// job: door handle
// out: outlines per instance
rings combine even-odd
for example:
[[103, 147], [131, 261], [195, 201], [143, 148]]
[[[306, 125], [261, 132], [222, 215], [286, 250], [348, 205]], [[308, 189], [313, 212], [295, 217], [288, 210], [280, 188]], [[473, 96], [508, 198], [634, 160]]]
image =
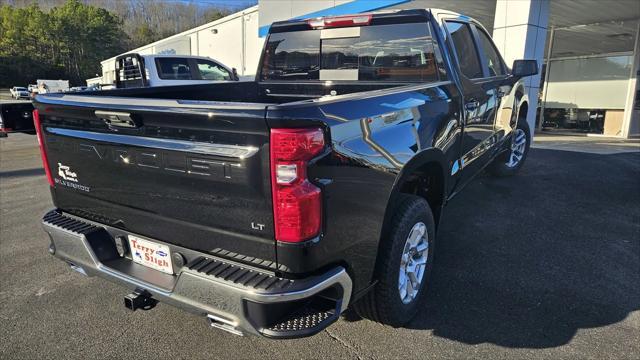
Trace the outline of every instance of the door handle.
[[465, 109], [468, 111], [473, 111], [477, 109], [480, 105], [478, 101], [474, 99], [471, 100], [465, 103]]
[[99, 111], [95, 111], [95, 116], [103, 120], [109, 127], [134, 128], [140, 127], [141, 125], [140, 121], [135, 121], [130, 113], [121, 112]]

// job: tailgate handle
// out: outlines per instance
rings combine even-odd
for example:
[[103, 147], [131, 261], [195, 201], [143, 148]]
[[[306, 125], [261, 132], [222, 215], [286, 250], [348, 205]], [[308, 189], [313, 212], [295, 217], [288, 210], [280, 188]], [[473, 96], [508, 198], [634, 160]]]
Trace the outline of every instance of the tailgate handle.
[[95, 115], [99, 118], [103, 120], [109, 127], [134, 128], [140, 127], [142, 125], [140, 121], [135, 121], [132, 117], [130, 113], [121, 112], [101, 111], [97, 110], [99, 111], [95, 111]]

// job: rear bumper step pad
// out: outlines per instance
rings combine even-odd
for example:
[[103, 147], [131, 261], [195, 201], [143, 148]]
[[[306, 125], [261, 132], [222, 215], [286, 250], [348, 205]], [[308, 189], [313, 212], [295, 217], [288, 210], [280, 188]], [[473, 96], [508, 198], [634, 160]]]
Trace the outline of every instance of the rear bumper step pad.
[[282, 290], [293, 284], [294, 280], [281, 278], [258, 271], [256, 271], [209, 257], [198, 257], [185, 266], [189, 269], [195, 271], [203, 275], [211, 276], [242, 285], [259, 289], [270, 290], [274, 289], [278, 290]]

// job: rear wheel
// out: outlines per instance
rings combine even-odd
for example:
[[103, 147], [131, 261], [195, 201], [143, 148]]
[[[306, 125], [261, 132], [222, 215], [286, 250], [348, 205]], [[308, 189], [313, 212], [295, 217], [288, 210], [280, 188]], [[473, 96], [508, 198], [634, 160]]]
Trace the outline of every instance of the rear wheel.
[[433, 262], [435, 231], [434, 221], [431, 209], [427, 201], [419, 196], [403, 196], [402, 202], [393, 218], [388, 236], [381, 245], [378, 261], [376, 267], [376, 278], [378, 282], [375, 287], [353, 306], [360, 316], [392, 326], [402, 326], [414, 317], [424, 300], [427, 285]]
[[520, 118], [518, 121], [517, 126], [513, 133], [510, 144], [509, 149], [494, 159], [492, 163], [487, 168], [488, 172], [493, 175], [501, 177], [512, 176], [516, 174], [524, 164], [529, 151], [531, 138], [528, 124], [524, 118]]

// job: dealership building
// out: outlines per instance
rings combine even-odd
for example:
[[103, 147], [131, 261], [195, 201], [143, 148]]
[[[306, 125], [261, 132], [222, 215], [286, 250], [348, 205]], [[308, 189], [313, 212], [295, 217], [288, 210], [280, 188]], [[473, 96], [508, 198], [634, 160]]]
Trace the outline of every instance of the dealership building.
[[[208, 56], [236, 69], [241, 76], [249, 76], [256, 73], [263, 44], [271, 22], [282, 20], [361, 13], [386, 9], [439, 8], [454, 11], [474, 18], [487, 28], [508, 65], [516, 59], [536, 59], [540, 65], [539, 75], [526, 79], [530, 99], [539, 99], [537, 107], [531, 106], [527, 117], [531, 127], [551, 132], [627, 138], [640, 136], [640, 91], [637, 79], [640, 72], [640, 1], [636, 0], [473, 0], [259, 0], [257, 5], [215, 21], [130, 51], [145, 54], [167, 54]], [[103, 76], [95, 81], [110, 85], [115, 80], [115, 57], [102, 62]]]

